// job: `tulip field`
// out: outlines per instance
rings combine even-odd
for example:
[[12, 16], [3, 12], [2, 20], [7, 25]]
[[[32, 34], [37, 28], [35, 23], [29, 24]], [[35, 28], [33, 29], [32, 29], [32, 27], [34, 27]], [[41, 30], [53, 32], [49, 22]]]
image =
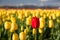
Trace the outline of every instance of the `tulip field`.
[[0, 9], [0, 40], [60, 40], [60, 10], [58, 9]]

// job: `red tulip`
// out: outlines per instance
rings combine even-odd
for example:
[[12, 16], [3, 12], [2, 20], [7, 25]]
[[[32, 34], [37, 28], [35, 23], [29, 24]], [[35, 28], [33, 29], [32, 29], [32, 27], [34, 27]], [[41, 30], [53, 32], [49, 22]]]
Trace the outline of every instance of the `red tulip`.
[[32, 28], [38, 28], [40, 23], [39, 22], [39, 18], [35, 17], [33, 17], [32, 20]]

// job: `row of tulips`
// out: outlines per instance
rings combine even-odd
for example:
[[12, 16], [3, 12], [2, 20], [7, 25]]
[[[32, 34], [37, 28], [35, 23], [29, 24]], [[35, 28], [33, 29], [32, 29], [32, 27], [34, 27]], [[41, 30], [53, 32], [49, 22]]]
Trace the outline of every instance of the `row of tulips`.
[[32, 9], [34, 10], [30, 9], [0, 9], [0, 39], [3, 40], [59, 40], [60, 38], [59, 34], [60, 36], [60, 31], [59, 33], [60, 29], [59, 30], [60, 26], [59, 28], [60, 25], [60, 10], [56, 9]]

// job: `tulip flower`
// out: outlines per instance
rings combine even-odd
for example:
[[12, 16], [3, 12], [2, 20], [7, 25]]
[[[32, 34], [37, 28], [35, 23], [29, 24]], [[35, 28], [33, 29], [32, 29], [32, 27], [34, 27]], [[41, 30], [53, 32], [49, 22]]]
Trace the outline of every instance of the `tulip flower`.
[[39, 33], [43, 33], [43, 29], [39, 28]]
[[11, 25], [10, 32], [13, 32], [18, 29], [18, 25], [16, 23], [12, 23]]
[[16, 18], [12, 16], [11, 17], [11, 21], [15, 23], [16, 22]]
[[49, 28], [53, 28], [54, 27], [54, 23], [53, 20], [50, 19], [49, 22]]
[[39, 22], [39, 18], [35, 17], [33, 17], [32, 20], [32, 28], [38, 28], [40, 23]]
[[[35, 34], [34, 37], [35, 37], [35, 40], [38, 40], [38, 29], [37, 28], [39, 28], [39, 24], [41, 24], [39, 23], [39, 18], [35, 17], [32, 18], [32, 28], [33, 28], [33, 34]], [[34, 31], [36, 31], [34, 32]], [[36, 34], [37, 34], [37, 35]], [[36, 38], [37, 37], [37, 38]]]
[[22, 31], [19, 35], [20, 40], [26, 40], [26, 34], [23, 32]]
[[45, 20], [42, 16], [40, 19], [40, 26], [38, 27], [43, 28], [45, 27]]
[[13, 33], [12, 40], [19, 40], [18, 34], [17, 33]]
[[26, 25], [31, 25], [31, 16], [29, 16], [26, 20]]
[[5, 22], [4, 27], [7, 31], [8, 28], [9, 30], [11, 26], [11, 22]]

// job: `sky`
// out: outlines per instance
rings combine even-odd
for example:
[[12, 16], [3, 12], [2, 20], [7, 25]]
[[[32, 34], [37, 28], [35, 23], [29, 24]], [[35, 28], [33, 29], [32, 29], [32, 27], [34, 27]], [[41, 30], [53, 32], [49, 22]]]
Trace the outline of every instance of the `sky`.
[[31, 5], [44, 6], [60, 6], [60, 0], [0, 0], [0, 6], [7, 5], [18, 6], [27, 5]]

